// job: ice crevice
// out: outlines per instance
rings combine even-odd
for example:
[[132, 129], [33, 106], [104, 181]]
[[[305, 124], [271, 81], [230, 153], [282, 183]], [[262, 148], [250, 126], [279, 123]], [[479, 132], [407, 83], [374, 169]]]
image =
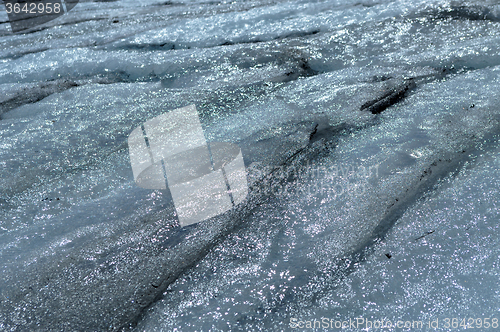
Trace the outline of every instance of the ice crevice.
[[0, 102], [0, 121], [2, 118], [2, 114], [25, 104], [37, 102], [52, 94], [61, 92], [72, 88], [78, 86], [78, 83], [65, 79], [61, 79], [53, 81], [49, 81], [37, 84], [31, 84], [23, 88], [8, 99]]
[[420, 15], [427, 16], [437, 20], [454, 19], [460, 20], [481, 21], [500, 22], [500, 17], [499, 13], [497, 9], [493, 9], [486, 6], [476, 5], [460, 5], [452, 4], [448, 6], [438, 6], [438, 8], [428, 10], [424, 10]]

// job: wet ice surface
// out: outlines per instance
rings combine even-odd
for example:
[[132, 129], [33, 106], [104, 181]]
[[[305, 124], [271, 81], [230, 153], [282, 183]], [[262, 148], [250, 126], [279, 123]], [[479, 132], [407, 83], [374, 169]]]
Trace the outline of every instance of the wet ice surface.
[[[496, 140], [486, 140], [477, 150], [460, 150], [466, 160], [457, 174], [444, 176], [433, 190], [414, 200], [381, 241], [377, 241], [365, 262], [355, 256], [341, 254], [349, 241], [344, 237], [357, 238], [363, 223], [367, 222], [379, 206], [386, 207], [384, 194], [391, 195], [412, 178], [410, 174], [402, 176], [403, 182], [394, 184], [384, 172], [384, 159], [391, 160], [389, 173], [404, 173], [409, 166], [396, 163], [424, 157], [417, 154], [427, 151], [422, 146], [430, 145], [421, 123], [396, 127], [392, 124], [374, 128], [357, 138], [345, 142], [345, 151], [339, 146], [335, 156], [321, 162], [334, 167], [318, 179], [314, 173], [313, 180], [295, 184], [291, 194], [272, 199], [247, 222], [248, 226], [236, 232], [204, 258], [196, 267], [169, 287], [164, 298], [150, 310], [139, 326], [143, 330], [159, 330], [158, 321], [174, 329], [219, 330], [236, 327], [245, 330], [280, 330], [289, 328], [290, 317], [305, 321], [328, 319], [337, 322], [359, 318], [394, 322], [421, 321], [426, 324], [438, 318], [443, 331], [447, 318], [474, 319], [498, 316], [499, 292], [495, 289], [498, 282], [498, 176], [499, 153]], [[382, 185], [386, 181], [393, 185], [382, 190], [367, 192], [378, 199], [365, 198], [366, 193], [343, 182], [344, 169], [354, 183], [363, 181], [362, 164], [356, 157], [368, 144], [375, 160], [379, 159], [378, 177], [371, 173], [368, 177]], [[388, 157], [389, 151], [374, 152], [371, 142], [360, 143], [359, 139], [375, 138], [382, 145], [398, 146], [395, 157]], [[341, 194], [341, 186], [334, 188], [338, 196], [320, 194], [326, 177], [328, 183], [339, 183], [352, 192]], [[362, 208], [365, 203], [375, 208], [359, 216], [351, 210]], [[406, 112], [426, 111], [413, 106]], [[403, 108], [396, 117], [408, 116]], [[345, 260], [351, 260], [352, 265], [347, 269]], [[446, 105], [454, 102], [444, 96]], [[471, 326], [479, 327], [477, 319]], [[304, 193], [297, 197], [294, 190]], [[415, 136], [417, 128], [423, 131]], [[413, 146], [412, 150], [402, 145]], [[357, 152], [351, 150], [355, 144]]]
[[[500, 318], [498, 284], [498, 202], [500, 50], [499, 45], [500, 6], [498, 2], [400, 1], [343, 1], [156, 2], [152, 1], [80, 2], [70, 13], [26, 34], [10, 35], [7, 24], [0, 24], [0, 208], [0, 263], [2, 268], [0, 326], [4, 330], [105, 330], [131, 326], [140, 331], [289, 330], [291, 317], [301, 321], [361, 319], [428, 322], [439, 318], [439, 328], [446, 331], [445, 318]], [[180, 231], [168, 193], [136, 187], [128, 158], [127, 135], [145, 121], [164, 112], [195, 103], [207, 140], [237, 143], [241, 147], [252, 187], [248, 200], [235, 211]], [[359, 110], [411, 85], [403, 99], [381, 107], [379, 116]], [[262, 176], [273, 169], [273, 177]]]

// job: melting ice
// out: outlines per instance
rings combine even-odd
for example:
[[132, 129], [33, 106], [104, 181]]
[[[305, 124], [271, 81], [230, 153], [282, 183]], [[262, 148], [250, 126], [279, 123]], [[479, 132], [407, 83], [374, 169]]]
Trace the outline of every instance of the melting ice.
[[[496, 328], [500, 317], [499, 269], [499, 178], [500, 4], [496, 1], [308, 1], [121, 1], [107, 2], [80, 1], [70, 13], [23, 33], [13, 34], [2, 6], [0, 29], [0, 297], [0, 328], [5, 331], [118, 330], [157, 331], [298, 330], [316, 322], [316, 330], [337, 330], [336, 323], [355, 319], [361, 325], [343, 330], [377, 330], [371, 323], [386, 324], [380, 330], [398, 330], [398, 322], [422, 323], [422, 329], [447, 331], [455, 327]], [[247, 199], [225, 213], [188, 227], [180, 227], [170, 191], [140, 188], [134, 180], [127, 139], [132, 131], [148, 120], [189, 105], [196, 105], [205, 141], [235, 144], [241, 149], [249, 188]]]

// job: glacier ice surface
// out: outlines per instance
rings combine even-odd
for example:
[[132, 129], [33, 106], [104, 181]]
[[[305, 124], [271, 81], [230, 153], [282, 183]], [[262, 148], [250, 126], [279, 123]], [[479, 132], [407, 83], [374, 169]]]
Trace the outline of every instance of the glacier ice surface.
[[[500, 4], [495, 0], [458, 2], [443, 0], [395, 1], [382, 0], [282, 1], [81, 1], [70, 13], [25, 33], [11, 34], [5, 11], [0, 11], [0, 287], [0, 330], [118, 330], [159, 331], [292, 330], [291, 319], [340, 321], [358, 318], [368, 320], [441, 322], [437, 330], [447, 331], [445, 318], [482, 320], [500, 318], [498, 217], [499, 179]], [[180, 229], [168, 191], [142, 189], [134, 183], [126, 137], [146, 120], [195, 103], [207, 141], [231, 142], [241, 147], [251, 188], [248, 200], [233, 211], [191, 227]], [[362, 109], [406, 85], [410, 78], [416, 84], [400, 98], [388, 102], [379, 115]]]

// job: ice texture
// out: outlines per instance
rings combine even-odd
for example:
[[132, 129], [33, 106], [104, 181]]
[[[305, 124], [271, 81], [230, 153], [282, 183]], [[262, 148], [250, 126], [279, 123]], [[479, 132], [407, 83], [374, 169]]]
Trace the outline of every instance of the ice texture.
[[[24, 33], [11, 34], [4, 10], [0, 15], [0, 331], [97, 331], [131, 329], [139, 331], [289, 331], [297, 323], [349, 321], [358, 318], [371, 321], [423, 321], [423, 330], [449, 331], [445, 318], [476, 324], [500, 318], [499, 166], [500, 100], [500, 5], [497, 1], [397, 0], [267, 1], [82, 1], [69, 13]], [[131, 132], [147, 121], [187, 105], [196, 105], [206, 141], [236, 144], [241, 149], [250, 189], [246, 200], [229, 211], [198, 224], [180, 228], [170, 191], [140, 188], [134, 181], [127, 140]], [[342, 330], [371, 330], [366, 325]], [[436, 330], [427, 324], [439, 319]]]

